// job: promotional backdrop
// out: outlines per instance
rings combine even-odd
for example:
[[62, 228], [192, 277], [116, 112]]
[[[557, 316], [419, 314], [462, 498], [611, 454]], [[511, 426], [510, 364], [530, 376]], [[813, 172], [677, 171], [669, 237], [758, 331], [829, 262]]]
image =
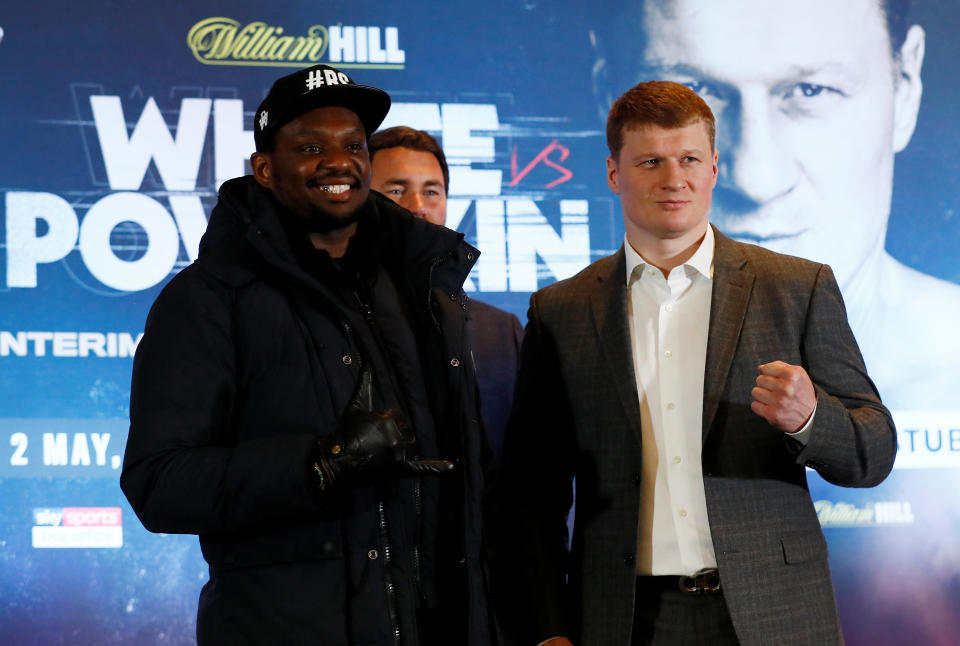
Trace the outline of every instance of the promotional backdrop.
[[[464, 232], [483, 254], [467, 285], [469, 294], [525, 317], [529, 294], [618, 249], [624, 234], [619, 202], [606, 186], [604, 122], [608, 101], [644, 77], [654, 39], [622, 31], [645, 28], [623, 16], [641, 13], [642, 1], [586, 16], [580, 3], [430, 1], [378, 6], [353, 2], [262, 2], [200, 0], [182, 4], [40, 0], [0, 10], [0, 278], [0, 638], [6, 644], [192, 644], [197, 598], [207, 574], [195, 536], [153, 535], [143, 529], [118, 488], [126, 432], [131, 363], [150, 305], [171, 276], [193, 261], [220, 183], [249, 171], [254, 110], [276, 77], [319, 61], [340, 67], [358, 82], [386, 89], [395, 102], [384, 126], [404, 124], [428, 130], [440, 139], [452, 168], [448, 225]], [[892, 198], [885, 197], [883, 177], [850, 195], [851, 204], [878, 199], [881, 221], [891, 203], [886, 251], [916, 272], [893, 277], [876, 266], [841, 283], [855, 329], [867, 362], [897, 421], [900, 447], [896, 469], [881, 486], [865, 490], [836, 489], [809, 472], [810, 488], [827, 536], [841, 617], [849, 644], [960, 644], [960, 396], [953, 386], [960, 365], [955, 313], [960, 311], [958, 105], [954, 83], [959, 65], [960, 6], [946, 0], [929, 2], [906, 14], [909, 47], [921, 33], [922, 90], [915, 130], [895, 156]], [[710, 41], [668, 37], [667, 45], [682, 45], [669, 71], [707, 97], [720, 119], [721, 190], [747, 192], [724, 154], [746, 150], [748, 87], [714, 69], [706, 82], [682, 59]], [[836, 114], [857, 90], [806, 77], [768, 96], [828, 100], [824, 114]], [[852, 143], [857, 127], [830, 134], [830, 147], [813, 150], [816, 163], [835, 164], [841, 175], [864, 161]], [[855, 230], [827, 238], [806, 255], [831, 263], [865, 236]], [[852, 37], [843, 51], [866, 66], [890, 64], [891, 53]], [[790, 59], [790, 46], [818, 39], [787, 24], [783, 47], [733, 61]], [[915, 318], [896, 326], [882, 310], [898, 281], [924, 295], [914, 308], [909, 297], [889, 309]], [[815, 109], [791, 104], [778, 112], [807, 129], [815, 142]], [[780, 243], [743, 231], [717, 207], [716, 223], [738, 237], [775, 246]], [[734, 14], [753, 2], [738, 1], [730, 6], [731, 25], [774, 19], [756, 11], [743, 18]], [[745, 46], [714, 21], [709, 37], [724, 45]], [[875, 100], [857, 113], [866, 124], [884, 111]], [[930, 380], [929, 397], [915, 394], [916, 374]], [[935, 348], [936, 361], [923, 360], [926, 346]], [[880, 289], [865, 289], [864, 272]], [[767, 177], [747, 174], [745, 186]]]

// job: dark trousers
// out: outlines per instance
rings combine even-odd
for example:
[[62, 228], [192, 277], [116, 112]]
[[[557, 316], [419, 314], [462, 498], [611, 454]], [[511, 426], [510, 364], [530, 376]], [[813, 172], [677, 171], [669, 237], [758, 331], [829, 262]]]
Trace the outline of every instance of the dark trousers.
[[678, 577], [642, 576], [637, 579], [632, 646], [739, 646], [737, 638], [722, 591], [709, 593], [693, 593], [681, 591], [678, 584]]

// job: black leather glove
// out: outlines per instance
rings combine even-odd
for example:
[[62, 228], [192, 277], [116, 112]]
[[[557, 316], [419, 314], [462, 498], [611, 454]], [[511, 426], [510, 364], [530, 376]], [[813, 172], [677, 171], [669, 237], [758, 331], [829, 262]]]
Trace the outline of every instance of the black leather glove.
[[415, 440], [403, 413], [397, 410], [373, 411], [363, 410], [369, 403], [368, 389], [370, 381], [369, 372], [365, 371], [361, 376], [358, 392], [342, 419], [337, 431], [318, 440], [313, 453], [313, 468], [315, 480], [320, 491], [326, 493], [333, 489], [368, 484], [379, 480], [426, 475], [440, 475], [454, 471], [454, 464], [445, 460], [413, 460], [408, 457], [415, 446]]

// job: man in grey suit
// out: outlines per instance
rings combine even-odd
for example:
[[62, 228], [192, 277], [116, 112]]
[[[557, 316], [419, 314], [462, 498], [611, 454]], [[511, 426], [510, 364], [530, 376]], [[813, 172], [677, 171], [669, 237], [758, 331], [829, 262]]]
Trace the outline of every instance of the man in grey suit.
[[[960, 286], [911, 268], [887, 250], [892, 191], [914, 196], [919, 188], [893, 184], [898, 155], [910, 144], [921, 105], [926, 34], [911, 18], [910, 0], [735, 0], [628, 0], [611, 4], [605, 26], [592, 34], [599, 56], [593, 68], [601, 105], [609, 106], [607, 87], [617, 91], [647, 79], [673, 80], [697, 90], [714, 112], [722, 155], [710, 221], [731, 238], [830, 264], [840, 286], [861, 351], [886, 405], [895, 411], [960, 409], [960, 398], [951, 378], [960, 362], [960, 335], [955, 334], [955, 322], [960, 319]], [[908, 203], [933, 220], [938, 206], [915, 195]], [[912, 343], [889, 343], [891, 337], [911, 339]]]
[[[513, 628], [521, 644], [624, 646], [646, 644], [834, 644], [842, 642], [827, 560], [827, 547], [807, 489], [805, 467], [816, 469], [827, 481], [844, 486], [874, 486], [889, 474], [897, 450], [894, 424], [868, 375], [848, 322], [840, 293], [830, 267], [731, 241], [707, 222], [718, 169], [714, 116], [699, 95], [677, 83], [654, 81], [637, 85], [613, 103], [607, 125], [609, 187], [620, 196], [627, 237], [621, 251], [531, 296], [515, 410], [507, 440], [498, 541], [499, 587], [519, 620]], [[566, 523], [576, 479], [575, 521], [569, 550]]]

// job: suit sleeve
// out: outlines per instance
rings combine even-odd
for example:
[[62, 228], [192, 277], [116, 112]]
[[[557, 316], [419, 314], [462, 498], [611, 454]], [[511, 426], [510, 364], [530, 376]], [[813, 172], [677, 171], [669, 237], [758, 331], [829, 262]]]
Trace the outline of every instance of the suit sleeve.
[[503, 470], [498, 493], [501, 501], [495, 565], [499, 601], [505, 617], [516, 618], [516, 624], [507, 628], [526, 643], [537, 643], [551, 637], [568, 634], [564, 617], [566, 606], [566, 572], [568, 556], [567, 516], [572, 504], [572, 485], [576, 449], [570, 410], [553, 339], [543, 323], [534, 294], [528, 314], [529, 320], [522, 346], [515, 406], [507, 434]]
[[814, 385], [817, 396], [817, 409], [809, 441], [798, 455], [798, 461], [816, 470], [827, 481], [840, 486], [868, 487], [880, 483], [889, 473], [892, 468], [897, 448], [896, 432], [891, 415], [881, 402], [877, 390], [867, 374], [863, 360], [848, 322], [839, 288], [829, 267], [823, 264], [817, 275], [809, 306], [804, 332], [803, 363]]
[[318, 506], [309, 482], [307, 464], [315, 436], [307, 434], [281, 434], [265, 432], [263, 437], [237, 443], [231, 431], [233, 413], [238, 396], [237, 377], [240, 362], [233, 337], [230, 305], [222, 290], [213, 290], [200, 281], [174, 280], [160, 295], [151, 310], [134, 361], [131, 390], [130, 425], [120, 485], [146, 529], [156, 532], [203, 534], [233, 532], [317, 512]]

